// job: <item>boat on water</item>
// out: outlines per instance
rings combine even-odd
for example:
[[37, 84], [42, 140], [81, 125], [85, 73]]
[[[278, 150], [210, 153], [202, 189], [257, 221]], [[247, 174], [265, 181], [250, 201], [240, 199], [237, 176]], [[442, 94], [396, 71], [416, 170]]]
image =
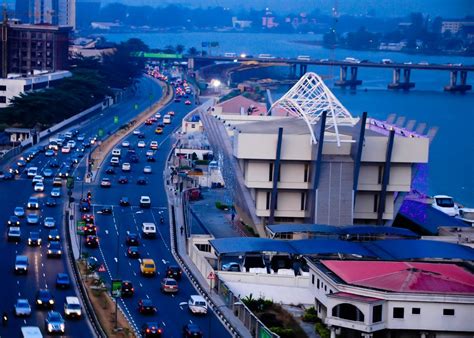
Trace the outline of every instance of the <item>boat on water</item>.
[[471, 225], [474, 226], [474, 208], [460, 208], [459, 211], [459, 215], [456, 217]]
[[454, 217], [459, 215], [459, 208], [457, 204], [455, 204], [453, 197], [445, 195], [434, 195], [433, 198], [432, 203], [432, 207], [450, 216]]

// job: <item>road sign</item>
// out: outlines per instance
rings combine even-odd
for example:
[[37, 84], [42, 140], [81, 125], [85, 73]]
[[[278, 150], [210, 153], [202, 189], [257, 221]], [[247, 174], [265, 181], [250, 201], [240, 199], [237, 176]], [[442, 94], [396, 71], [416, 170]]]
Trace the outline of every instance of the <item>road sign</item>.
[[104, 135], [104, 130], [101, 128], [99, 128], [98, 132], [98, 136], [101, 137]]
[[114, 117], [114, 124], [118, 124], [119, 120], [119, 118], [116, 114]]
[[76, 226], [77, 229], [76, 230], [77, 234], [82, 235], [84, 234], [84, 231], [85, 221], [77, 221]]
[[74, 187], [74, 177], [70, 176], [68, 177], [67, 178], [66, 185], [67, 189], [73, 189]]
[[104, 264], [101, 264], [97, 271], [100, 272], [106, 272], [106, 268], [105, 268]]
[[134, 107], [135, 110], [139, 109], [138, 108], [138, 104], [135, 104]]
[[116, 280], [112, 280], [112, 291], [111, 289], [112, 296], [117, 298], [121, 297], [122, 280], [114, 279]]
[[212, 271], [208, 274], [207, 279], [214, 280], [216, 279], [216, 274]]

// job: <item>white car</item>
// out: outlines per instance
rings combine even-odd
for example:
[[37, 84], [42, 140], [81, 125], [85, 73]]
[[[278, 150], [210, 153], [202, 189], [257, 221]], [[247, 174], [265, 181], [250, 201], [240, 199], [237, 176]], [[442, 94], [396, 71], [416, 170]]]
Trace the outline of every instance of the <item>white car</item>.
[[151, 166], [145, 166], [143, 170], [143, 172], [148, 174], [152, 173], [152, 169]]
[[52, 217], [45, 217], [44, 220], [44, 227], [49, 228], [54, 228], [56, 226], [55, 219]]
[[27, 299], [23, 299], [19, 298], [21, 299], [17, 299], [17, 301], [15, 304], [15, 316], [19, 317], [22, 316], [30, 316], [31, 314], [31, 307]]
[[139, 129], [135, 129], [133, 132], [133, 135], [137, 135], [141, 134], [141, 131]]
[[147, 150], [146, 153], [147, 158], [149, 156], [154, 156], [154, 151], [152, 150]]
[[122, 171], [127, 172], [131, 170], [131, 164], [127, 162], [125, 163], [123, 163], [122, 166]]
[[44, 178], [42, 178], [44, 177], [40, 175], [36, 175], [32, 180], [32, 184], [41, 183], [43, 183]]
[[156, 113], [154, 116], [156, 117], [154, 118], [160, 119], [161, 118], [161, 114], [160, 113]]
[[34, 189], [35, 192], [43, 192], [44, 190], [44, 184], [41, 182], [39, 182], [35, 184]]
[[455, 204], [453, 199], [451, 196], [441, 195], [437, 195], [433, 197], [432, 207], [450, 216], [454, 217], [459, 215], [459, 207]]
[[37, 214], [31, 213], [27, 215], [27, 223], [30, 224], [37, 224], [39, 221], [39, 216]]
[[143, 208], [150, 208], [151, 206], [151, 198], [148, 196], [141, 196], [140, 199], [140, 207]]
[[61, 152], [64, 153], [70, 153], [71, 149], [69, 146], [64, 146], [63, 148], [62, 146]]
[[82, 310], [81, 305], [78, 298], [70, 296], [71, 297], [66, 297], [66, 300], [64, 304], [64, 312], [66, 317], [81, 317], [82, 315]]
[[153, 150], [157, 150], [158, 148], [158, 142], [156, 141], [151, 141], [150, 144], [150, 148]]
[[130, 146], [130, 142], [128, 141], [123, 141], [122, 143], [122, 147], [129, 147]]
[[188, 307], [192, 314], [207, 314], [207, 303], [205, 299], [202, 296], [198, 295], [191, 295], [188, 301]]
[[144, 141], [140, 141], [137, 143], [137, 147], [139, 148], [143, 148], [147, 145], [146, 144]]
[[72, 140], [71, 140], [67, 142], [67, 146], [71, 148], [72, 149], [76, 147], [76, 142]]

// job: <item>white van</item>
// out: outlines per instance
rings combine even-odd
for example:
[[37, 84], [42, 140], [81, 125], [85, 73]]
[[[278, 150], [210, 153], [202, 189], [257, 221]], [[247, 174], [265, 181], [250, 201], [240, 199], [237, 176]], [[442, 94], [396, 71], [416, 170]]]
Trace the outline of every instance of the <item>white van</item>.
[[32, 178], [36, 176], [38, 172], [38, 168], [36, 167], [30, 167], [29, 169], [28, 167], [27, 176], [28, 178]]
[[164, 115], [163, 120], [163, 124], [171, 124], [171, 116], [169, 114], [165, 114], [167, 115]]
[[72, 297], [66, 297], [66, 300], [64, 304], [64, 311], [65, 315], [67, 318], [72, 317], [81, 317], [82, 315], [82, 310], [78, 297], [74, 297], [70, 296]]
[[119, 166], [120, 162], [119, 158], [114, 156], [114, 157], [111, 158], [110, 162], [111, 166]]
[[112, 156], [119, 157], [121, 156], [121, 149], [117, 148], [114, 148], [112, 151]]
[[144, 237], [151, 238], [155, 238], [156, 236], [156, 225], [153, 223], [148, 222], [144, 222], [143, 224], [142, 222], [142, 233]]
[[151, 206], [151, 198], [148, 196], [142, 196], [141, 195], [139, 204], [141, 208], [150, 208]]
[[43, 338], [43, 336], [39, 328], [40, 327], [32, 326], [22, 326], [21, 329], [22, 337], [25, 338]]

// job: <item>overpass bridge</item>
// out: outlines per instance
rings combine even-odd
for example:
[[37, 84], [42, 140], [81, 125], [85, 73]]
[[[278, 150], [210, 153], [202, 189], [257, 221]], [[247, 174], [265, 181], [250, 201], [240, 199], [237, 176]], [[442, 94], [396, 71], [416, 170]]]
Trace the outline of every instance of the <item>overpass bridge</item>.
[[408, 90], [415, 87], [415, 83], [410, 80], [412, 71], [444, 71], [449, 72], [449, 82], [444, 88], [445, 91], [454, 92], [465, 92], [472, 89], [472, 86], [467, 83], [467, 78], [468, 72], [474, 72], [474, 65], [413, 63], [409, 62], [403, 63], [379, 63], [368, 61], [359, 61], [354, 59], [353, 61], [344, 60], [312, 59], [308, 57], [289, 58], [279, 57], [263, 54], [257, 56], [235, 55], [231, 56], [213, 55], [192, 55], [170, 54], [142, 53], [136, 53], [141, 57], [151, 60], [169, 60], [187, 62], [187, 66], [189, 70], [194, 70], [197, 62], [254, 62], [262, 64], [270, 63], [287, 64], [290, 68], [290, 76], [296, 77], [298, 70], [300, 78], [306, 73], [309, 66], [319, 66], [340, 67], [339, 78], [335, 84], [336, 86], [354, 88], [362, 84], [362, 80], [358, 78], [358, 72], [359, 68], [373, 68], [392, 69], [392, 79], [388, 86], [389, 89], [397, 89]]

